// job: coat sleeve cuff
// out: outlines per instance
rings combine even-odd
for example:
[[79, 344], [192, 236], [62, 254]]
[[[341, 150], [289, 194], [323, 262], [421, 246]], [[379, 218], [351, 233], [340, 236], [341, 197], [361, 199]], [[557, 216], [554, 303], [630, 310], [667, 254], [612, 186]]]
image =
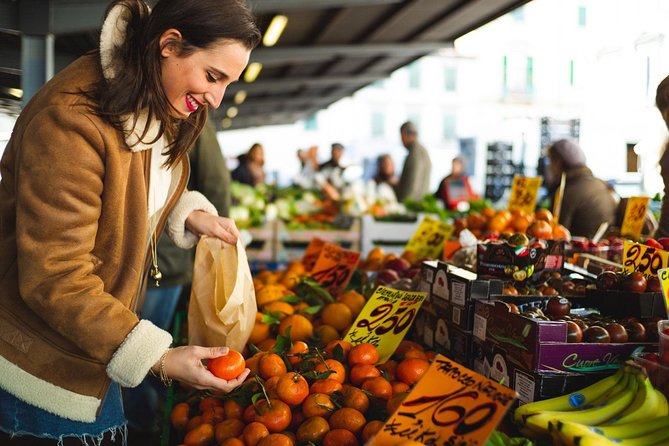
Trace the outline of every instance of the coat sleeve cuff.
[[139, 324], [131, 331], [112, 357], [107, 367], [107, 373], [110, 378], [124, 387], [135, 387], [141, 383], [151, 368], [160, 358], [172, 343], [172, 338], [169, 333], [159, 328], [147, 320], [140, 320]]
[[202, 193], [195, 191], [186, 191], [180, 198], [177, 204], [171, 213], [168, 219], [167, 230], [174, 243], [181, 248], [189, 249], [195, 246], [199, 240], [199, 234], [195, 234], [187, 230], [185, 224], [186, 220], [190, 213], [196, 210], [200, 210], [215, 215], [219, 215], [216, 208]]

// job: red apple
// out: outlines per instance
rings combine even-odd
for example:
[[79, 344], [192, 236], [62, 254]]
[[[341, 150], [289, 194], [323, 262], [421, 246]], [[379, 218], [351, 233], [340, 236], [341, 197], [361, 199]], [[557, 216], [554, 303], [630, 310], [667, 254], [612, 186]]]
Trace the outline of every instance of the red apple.
[[630, 324], [626, 327], [628, 332], [629, 338], [629, 342], [646, 342], [648, 337], [645, 326], [642, 323], [638, 322]]
[[609, 343], [611, 340], [610, 336], [606, 329], [600, 326], [590, 326], [583, 334], [583, 341], [589, 343]]
[[628, 335], [627, 331], [624, 326], [618, 323], [613, 322], [608, 324], [604, 327], [609, 334], [612, 343], [624, 343], [628, 341]]
[[578, 343], [582, 341], [583, 337], [583, 333], [580, 326], [576, 322], [572, 321], [566, 321], [567, 325], [567, 343]]
[[619, 289], [620, 284], [620, 280], [619, 275], [612, 271], [604, 271], [597, 276], [596, 283], [596, 288], [599, 290], [615, 290]]
[[383, 268], [393, 270], [399, 273], [409, 270], [411, 267], [411, 263], [407, 260], [401, 257], [397, 257], [388, 261]]
[[647, 281], [641, 272], [636, 271], [627, 275], [622, 281], [622, 287], [623, 291], [635, 293], [642, 293], [646, 291], [647, 285]]
[[396, 281], [400, 278], [398, 273], [394, 270], [390, 269], [385, 269], [378, 272], [376, 278], [375, 282], [377, 286], [382, 285], [384, 286]]
[[570, 313], [571, 307], [570, 302], [566, 298], [554, 296], [549, 299], [546, 306], [546, 314], [556, 317], [566, 315]]
[[656, 276], [652, 276], [647, 279], [647, 283], [646, 292], [662, 292], [661, 285], [659, 278]]
[[669, 251], [669, 237], [663, 237], [656, 240], [661, 244], [663, 248], [661, 249], [668, 251]]

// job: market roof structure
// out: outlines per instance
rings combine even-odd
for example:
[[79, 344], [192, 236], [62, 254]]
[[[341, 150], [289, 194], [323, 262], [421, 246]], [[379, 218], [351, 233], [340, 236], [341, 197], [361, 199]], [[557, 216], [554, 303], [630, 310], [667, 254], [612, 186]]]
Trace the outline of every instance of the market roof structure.
[[[248, 0], [258, 17], [261, 31], [265, 32], [276, 14], [287, 17], [287, 26], [276, 44], [271, 47], [260, 46], [252, 53], [251, 62], [259, 62], [263, 66], [255, 81], [248, 83], [243, 80], [229, 88], [223, 103], [214, 113], [215, 122], [220, 126], [238, 91], [242, 90], [246, 93], [243, 102], [237, 105], [238, 113], [231, 121], [231, 128], [290, 123], [305, 118], [367, 85], [389, 76], [393, 71], [437, 50], [451, 46], [455, 39], [530, 1], [528, 0]], [[20, 90], [32, 91], [52, 72], [57, 71], [83, 53], [96, 47], [102, 15], [109, 1], [87, 0], [0, 0], [0, 107], [16, 111], [20, 105]]]

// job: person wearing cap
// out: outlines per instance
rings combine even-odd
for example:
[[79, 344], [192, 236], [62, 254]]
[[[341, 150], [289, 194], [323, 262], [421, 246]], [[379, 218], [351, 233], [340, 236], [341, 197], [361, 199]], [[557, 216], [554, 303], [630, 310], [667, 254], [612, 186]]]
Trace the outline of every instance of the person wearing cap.
[[562, 174], [566, 173], [566, 181], [559, 219], [559, 223], [563, 225], [575, 236], [593, 237], [602, 222], [607, 222], [611, 225], [614, 221], [617, 203], [612, 189], [603, 181], [595, 177], [592, 172], [586, 165], [586, 158], [585, 154], [578, 144], [568, 139], [564, 139], [554, 142], [548, 149], [549, 165], [547, 171], [547, 181], [550, 189], [558, 189]]
[[318, 166], [318, 171], [322, 173], [326, 180], [338, 189], [342, 188], [345, 184], [342, 176], [344, 169], [340, 162], [344, 152], [344, 146], [340, 143], [333, 143], [331, 146], [331, 158]]
[[430, 187], [431, 161], [428, 153], [424, 146], [418, 140], [418, 133], [416, 127], [412, 122], [408, 121], [403, 124], [400, 128], [400, 134], [402, 143], [409, 153], [405, 160], [403, 168], [396, 191], [397, 199], [401, 202], [408, 198], [416, 200], [421, 200], [426, 194], [430, 193]]

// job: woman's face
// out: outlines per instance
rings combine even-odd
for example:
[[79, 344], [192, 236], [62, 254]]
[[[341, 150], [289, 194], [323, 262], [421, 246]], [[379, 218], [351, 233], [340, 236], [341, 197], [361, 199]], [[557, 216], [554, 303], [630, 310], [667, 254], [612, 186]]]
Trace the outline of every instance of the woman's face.
[[231, 83], [237, 81], [249, 61], [250, 51], [243, 44], [232, 40], [224, 40], [211, 46], [207, 49], [199, 49], [185, 57], [179, 56], [177, 46], [164, 44], [170, 40], [180, 39], [182, 35], [176, 30], [167, 30], [161, 38], [162, 72], [162, 83], [166, 96], [174, 108], [172, 112], [173, 116], [179, 119], [187, 119], [189, 115], [205, 105], [216, 108], [220, 105], [226, 89]]

